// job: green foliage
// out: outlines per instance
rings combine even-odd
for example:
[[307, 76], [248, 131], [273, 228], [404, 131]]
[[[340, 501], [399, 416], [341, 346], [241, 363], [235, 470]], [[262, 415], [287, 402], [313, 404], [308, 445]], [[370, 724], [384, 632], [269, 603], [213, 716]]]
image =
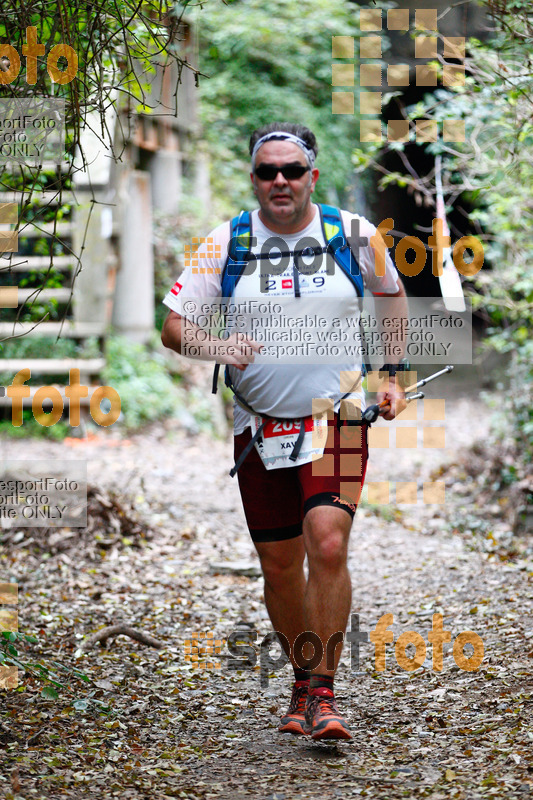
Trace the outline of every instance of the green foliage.
[[219, 203], [221, 216], [232, 215], [236, 209], [254, 206], [249, 177], [248, 141], [253, 129], [276, 120], [299, 122], [314, 130], [319, 146], [318, 167], [323, 170], [315, 195], [317, 200], [324, 201], [344, 191], [350, 179], [348, 167], [352, 145], [358, 134], [358, 124], [355, 115], [332, 115], [332, 72], [331, 39], [333, 35], [358, 36], [357, 13], [349, 4], [333, 4], [327, 0], [275, 0], [267, 5], [259, 0], [233, 0], [227, 3], [213, 2], [204, 6], [198, 16], [201, 72], [209, 77], [200, 79], [201, 115], [204, 132], [212, 158], [212, 184]]
[[133, 429], [173, 412], [179, 399], [179, 394], [166, 369], [164, 357], [159, 353], [151, 352], [141, 344], [134, 343], [123, 337], [113, 336], [106, 340], [106, 352], [107, 364], [103, 373], [103, 380], [117, 391], [121, 397], [123, 421], [127, 428]]
[[[62, 167], [50, 170], [38, 165], [16, 164], [7, 159], [0, 166], [0, 189], [20, 191], [20, 219], [26, 222], [38, 218], [40, 222], [58, 222], [69, 217], [70, 206], [62, 203], [61, 192], [72, 187], [72, 175], [79, 167], [73, 158], [74, 152], [84, 162], [85, 135], [91, 130], [109, 149], [108, 155], [117, 161], [122, 160], [121, 143], [115, 153], [112, 131], [109, 126], [111, 109], [122, 111], [134, 128], [133, 113], [170, 113], [177, 110], [177, 89], [184, 70], [196, 71], [181, 55], [186, 29], [181, 20], [181, 12], [174, 13], [173, 5], [154, 0], [102, 0], [98, 4], [88, 0], [35, 0], [30, 3], [7, 0], [0, 5], [0, 41], [16, 48], [22, 56], [29, 26], [36, 28], [37, 41], [44, 47], [44, 55], [36, 61], [36, 82], [28, 83], [24, 57], [19, 73], [9, 85], [0, 85], [0, 97], [33, 98], [60, 98], [65, 101], [65, 150]], [[70, 82], [52, 84], [47, 68], [47, 57], [53, 47], [62, 44], [72, 48], [77, 56], [77, 71]], [[40, 300], [37, 296], [27, 302], [17, 318], [24, 322], [65, 319], [66, 305], [52, 300]], [[72, 252], [65, 241], [24, 236], [23, 228], [19, 240], [19, 251], [25, 255], [67, 255]], [[51, 272], [43, 275], [33, 275], [35, 288], [55, 288], [62, 277]], [[162, 70], [167, 67], [164, 86], [174, 108], [161, 110]], [[43, 208], [41, 194], [44, 189], [56, 196]], [[8, 311], [5, 316], [12, 321], [18, 311]], [[58, 65], [63, 71], [68, 61], [62, 57]]]
[[69, 424], [66, 422], [60, 421], [50, 426], [44, 426], [38, 423], [29, 407], [23, 410], [23, 416], [22, 425], [15, 427], [10, 419], [0, 420], [0, 435], [4, 435], [13, 439], [17, 439], [29, 437], [33, 438], [50, 439], [56, 441], [62, 441], [71, 431]]
[[[530, 338], [533, 325], [533, 241], [531, 235], [533, 227], [533, 76], [531, 69], [533, 54], [533, 22], [526, 1], [495, 5], [497, 33], [489, 45], [470, 40], [467, 50], [465, 86], [450, 90], [439, 90], [407, 110], [410, 121], [422, 118], [438, 121], [461, 119], [465, 122], [466, 138], [464, 143], [451, 145], [441, 141], [425, 146], [430, 153], [443, 155], [443, 188], [450, 202], [462, 194], [475, 208], [470, 217], [480, 231], [485, 250], [485, 266], [471, 284], [473, 306], [484, 311], [490, 322], [486, 346], [508, 354], [511, 389], [503, 411], [507, 430], [511, 432], [517, 451], [525, 461], [533, 459], [533, 345]], [[432, 196], [432, 175], [419, 179], [413, 174], [388, 173], [383, 182], [402, 184], [427, 195]], [[356, 151], [353, 159], [357, 169], [378, 165], [379, 145], [365, 152]]]
[[[124, 337], [109, 335], [106, 340], [105, 351], [107, 363], [101, 377], [101, 383], [112, 386], [120, 395], [122, 416], [118, 424], [123, 424], [126, 429], [135, 430], [144, 425], [170, 415], [177, 415], [189, 429], [200, 430], [217, 435], [212, 418], [212, 409], [209, 403], [209, 386], [204, 389], [192, 387], [186, 389], [171, 378], [165, 356], [151, 347], [132, 342]], [[55, 358], [94, 358], [100, 355], [98, 340], [94, 338], [87, 339], [83, 345], [77, 345], [72, 339], [56, 339], [52, 337], [22, 337], [0, 345], [2, 358], [46, 358], [52, 351]], [[7, 435], [13, 438], [34, 437], [62, 440], [71, 430], [67, 422], [61, 421], [52, 426], [42, 426], [35, 420], [31, 408], [23, 410], [23, 424], [17, 428], [13, 426], [10, 419], [0, 420], [0, 435]], [[14, 376], [10, 373], [0, 373], [0, 385], [10, 385]], [[56, 382], [68, 384], [68, 375], [54, 377]]]
[[[24, 336], [0, 343], [0, 366], [3, 359], [46, 358], [52, 353], [55, 358], [95, 358], [101, 355], [97, 337], [89, 337], [81, 344], [69, 338], [57, 338], [49, 336], [35, 337]], [[8, 436], [15, 439], [27, 437], [49, 439], [56, 441], [62, 441], [69, 433], [71, 429], [67, 422], [60, 421], [51, 426], [43, 426], [36, 421], [31, 408], [24, 408], [22, 426], [14, 427], [10, 419], [0, 420], [0, 435]], [[12, 372], [0, 372], [0, 385], [7, 386], [12, 383], [14, 376]], [[68, 375], [54, 375], [54, 382], [68, 384]], [[45, 385], [49, 376], [43, 376]], [[35, 379], [38, 375], [34, 372], [31, 379]]]
[[35, 0], [30, 4], [22, 4], [15, 0], [5, 0], [0, 10], [0, 33], [2, 41], [8, 41], [21, 53], [26, 40], [26, 29], [30, 26], [37, 28], [37, 41], [44, 45], [46, 56], [54, 45], [66, 44], [75, 50], [78, 60], [77, 72], [70, 82], [52, 88], [46, 67], [46, 59], [38, 59], [35, 85], [26, 82], [26, 70], [22, 69], [9, 87], [19, 97], [48, 96], [52, 95], [64, 97], [66, 101], [67, 138], [72, 148], [79, 143], [81, 122], [87, 118], [87, 112], [97, 110], [104, 130], [106, 109], [117, 100], [136, 105], [146, 113], [150, 112], [157, 101], [150, 96], [151, 83], [159, 65], [164, 62], [175, 64], [178, 75], [183, 68], [192, 69], [178, 54], [176, 45], [180, 38], [180, 18], [168, 13], [167, 7], [158, 0], [121, 0], [119, 4], [113, 0], [104, 0], [96, 4], [90, 0], [58, 0], [53, 6], [46, 0]]
[[105, 383], [112, 386], [120, 395], [123, 418], [121, 421], [127, 429], [134, 430], [145, 424], [170, 415], [176, 415], [190, 428], [216, 434], [208, 401], [209, 386], [206, 386], [205, 391], [192, 388], [188, 390], [175, 384], [170, 376], [165, 356], [149, 347], [134, 343], [122, 337], [112, 336], [107, 339], [106, 346], [107, 365], [102, 376]]
[[[0, 665], [16, 667], [44, 682], [45, 686], [41, 689], [41, 695], [46, 698], [57, 699], [59, 695], [58, 689], [66, 689], [69, 685], [64, 678], [70, 676], [86, 682], [90, 681], [87, 675], [74, 667], [50, 661], [48, 665], [27, 659], [25, 653], [20, 653], [20, 643], [28, 643], [35, 644], [39, 641], [35, 636], [18, 632], [2, 631], [0, 635]], [[58, 673], [63, 671], [63, 677]]]
[[0, 343], [0, 351], [3, 358], [44, 358], [49, 357], [52, 351], [54, 358], [91, 358], [100, 356], [97, 337], [87, 338], [81, 346], [75, 340], [67, 338], [58, 338], [50, 336], [42, 336], [40, 337], [21, 337]]

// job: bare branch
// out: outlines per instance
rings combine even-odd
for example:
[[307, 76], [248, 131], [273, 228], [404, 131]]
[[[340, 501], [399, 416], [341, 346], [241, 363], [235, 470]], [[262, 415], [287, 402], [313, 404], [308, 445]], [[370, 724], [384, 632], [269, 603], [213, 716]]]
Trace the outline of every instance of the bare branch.
[[125, 635], [143, 644], [159, 649], [164, 647], [164, 643], [158, 640], [146, 633], [123, 624], [108, 626], [87, 637], [82, 643], [80, 648], [83, 652], [92, 649], [98, 642], [103, 646], [109, 638], [121, 635]]

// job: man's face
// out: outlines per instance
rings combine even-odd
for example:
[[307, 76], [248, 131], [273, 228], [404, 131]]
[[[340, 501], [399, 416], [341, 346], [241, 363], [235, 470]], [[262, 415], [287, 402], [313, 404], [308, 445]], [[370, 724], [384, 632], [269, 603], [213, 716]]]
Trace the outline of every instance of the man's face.
[[[319, 175], [318, 168], [304, 173], [300, 178], [286, 179], [280, 171], [273, 180], [262, 180], [252, 172], [251, 178], [255, 193], [260, 206], [260, 217], [271, 229], [283, 232], [295, 232], [302, 229], [311, 222], [314, 214], [310, 199]], [[297, 145], [291, 142], [272, 140], [262, 145], [256, 155], [255, 165], [256, 169], [262, 164], [273, 165], [277, 167], [296, 164], [308, 166], [304, 153]]]

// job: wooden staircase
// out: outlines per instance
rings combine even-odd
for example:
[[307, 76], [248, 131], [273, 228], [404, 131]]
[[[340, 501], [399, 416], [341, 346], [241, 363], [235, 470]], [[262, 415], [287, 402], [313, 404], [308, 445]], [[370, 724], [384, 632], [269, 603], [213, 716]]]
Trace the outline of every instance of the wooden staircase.
[[[43, 386], [54, 385], [62, 395], [71, 369], [80, 369], [80, 383], [89, 385], [89, 396], [80, 402], [88, 404], [93, 390], [101, 383], [97, 378], [105, 365], [103, 351], [104, 335], [111, 322], [112, 298], [117, 263], [116, 246], [112, 235], [106, 238], [101, 235], [101, 206], [92, 204], [87, 192], [60, 191], [65, 176], [56, 169], [46, 173], [51, 188], [33, 190], [31, 205], [27, 205], [28, 194], [13, 191], [0, 193], [0, 204], [17, 203], [19, 214], [17, 252], [0, 254], [0, 286], [18, 286], [18, 308], [0, 308], [0, 386], [9, 385], [17, 372], [28, 367], [31, 371], [30, 397], [24, 399], [24, 404], [30, 407], [34, 393]], [[0, 406], [11, 406], [11, 400], [0, 387]], [[48, 352], [43, 353], [42, 337], [51, 337]], [[33, 343], [37, 346], [33, 354], [31, 348]]]

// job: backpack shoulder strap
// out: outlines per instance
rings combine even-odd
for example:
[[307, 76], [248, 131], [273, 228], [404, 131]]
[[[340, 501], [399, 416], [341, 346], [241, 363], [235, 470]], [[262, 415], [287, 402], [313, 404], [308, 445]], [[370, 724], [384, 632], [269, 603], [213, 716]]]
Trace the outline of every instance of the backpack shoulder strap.
[[248, 256], [252, 239], [252, 216], [250, 211], [241, 211], [241, 213], [230, 221], [230, 240], [228, 250], [228, 256], [222, 272], [221, 287], [221, 297], [228, 298], [233, 295], [235, 288], [247, 265], [248, 261]]
[[[349, 244], [346, 236], [341, 212], [338, 208], [319, 203], [319, 208], [323, 232], [327, 245], [327, 249], [332, 255], [336, 262], [353, 284], [359, 297], [364, 298], [364, 285], [358, 261]], [[360, 330], [363, 343], [364, 352], [363, 375], [371, 370], [371, 365], [368, 359], [368, 347], [361, 317], [360, 324]]]
[[[221, 298], [232, 298], [236, 286], [248, 263], [248, 256], [252, 239], [252, 224], [251, 211], [242, 211], [230, 221], [230, 236], [227, 259], [223, 268], [221, 280]], [[220, 368], [220, 364], [215, 364], [212, 383], [212, 393], [216, 395]], [[228, 386], [229, 374], [226, 366], [225, 375], [225, 381]]]
[[328, 250], [332, 255], [336, 262], [351, 281], [360, 297], [364, 296], [364, 286], [358, 261], [348, 243], [340, 210], [335, 207], [323, 204], [318, 204], [323, 232]]

